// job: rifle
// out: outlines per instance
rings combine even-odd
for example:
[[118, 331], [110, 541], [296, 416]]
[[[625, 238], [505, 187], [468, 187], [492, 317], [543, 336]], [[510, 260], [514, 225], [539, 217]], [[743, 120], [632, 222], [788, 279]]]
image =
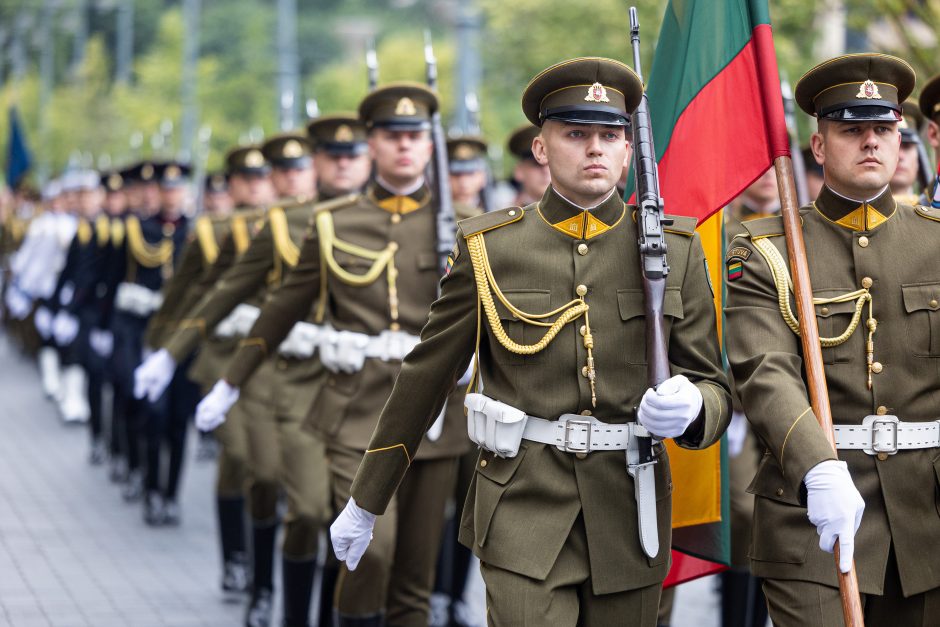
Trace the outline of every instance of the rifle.
[[[671, 376], [665, 337], [663, 310], [666, 278], [669, 272], [666, 256], [666, 243], [663, 227], [671, 224], [672, 220], [664, 217], [664, 203], [660, 194], [656, 156], [653, 140], [648, 99], [645, 93], [632, 117], [634, 160], [636, 180], [637, 222], [639, 234], [638, 246], [643, 268], [643, 285], [646, 320], [646, 352], [648, 367], [648, 380], [651, 387], [655, 387]], [[636, 8], [630, 7], [631, 38], [635, 70], [642, 83], [640, 51], [639, 23]]]
[[[475, 92], [467, 92], [465, 99], [465, 106], [467, 111], [468, 125], [468, 133], [481, 134], [479, 101]], [[487, 213], [493, 210], [493, 177], [492, 170], [487, 157], [485, 169], [486, 183], [480, 194], [481, 205], [485, 213]]]
[[784, 113], [791, 152], [791, 156], [797, 200], [800, 206], [804, 206], [810, 202], [806, 174], [806, 168], [801, 149], [798, 142], [795, 112], [795, 104], [791, 87], [787, 79], [782, 79], [781, 84], [781, 91], [783, 98]]
[[370, 92], [376, 90], [378, 83], [378, 62], [374, 38], [370, 40], [366, 55], [366, 60], [368, 88]]
[[[931, 175], [933, 170], [926, 150], [919, 133], [915, 135], [917, 148], [919, 169], [918, 172], [918, 179], [921, 184], [922, 194], [929, 195], [932, 191], [930, 188], [932, 182]], [[927, 201], [929, 203], [932, 197], [928, 196]]]
[[[437, 248], [440, 268], [442, 273], [446, 270], [446, 260], [456, 242], [456, 223], [451, 194], [446, 140], [439, 107], [431, 115], [431, 132], [433, 147], [431, 170], [437, 193], [438, 207], [436, 218], [437, 230]], [[425, 53], [427, 84], [430, 89], [437, 92], [437, 66], [429, 31], [425, 31]]]

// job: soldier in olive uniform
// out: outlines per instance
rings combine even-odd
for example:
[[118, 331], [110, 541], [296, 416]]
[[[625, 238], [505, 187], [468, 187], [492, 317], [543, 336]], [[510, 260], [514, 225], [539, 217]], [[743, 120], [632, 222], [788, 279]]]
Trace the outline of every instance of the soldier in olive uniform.
[[810, 407], [792, 298], [782, 218], [770, 218], [744, 223], [746, 234], [735, 239], [726, 257], [729, 296], [726, 308], [729, 359], [745, 413], [767, 450], [750, 488], [755, 498], [751, 569], [763, 582], [772, 621], [781, 627], [838, 625], [842, 618], [836, 566], [830, 553], [838, 540], [841, 552], [838, 568], [848, 573], [854, 556], [867, 625], [931, 625], [940, 613], [940, 531], [937, 402], [940, 392], [937, 364], [940, 353], [940, 268], [935, 259], [940, 236], [940, 217], [934, 209], [897, 203], [888, 186], [899, 156], [901, 103], [914, 89], [915, 73], [905, 61], [882, 54], [857, 54], [834, 58], [806, 72], [794, 89], [798, 105], [819, 121], [810, 146], [824, 169], [826, 185], [814, 202], [800, 210], [839, 458], [838, 462]]
[[655, 625], [661, 586], [669, 565], [671, 490], [668, 462], [662, 443], [653, 445], [651, 464], [639, 466], [641, 436], [675, 437], [682, 446], [696, 448], [712, 445], [722, 435], [730, 413], [730, 398], [719, 355], [713, 297], [693, 219], [676, 218], [666, 234], [670, 264], [664, 309], [672, 376], [655, 390], [647, 389], [644, 308], [634, 208], [624, 205], [615, 188], [628, 155], [624, 127], [643, 90], [635, 73], [617, 60], [589, 58], [565, 61], [538, 74], [524, 91], [523, 112], [542, 130], [531, 146], [537, 162], [550, 168], [552, 185], [538, 203], [493, 212], [461, 222], [448, 273], [417, 347], [406, 358], [354, 482], [348, 504], [330, 530], [337, 555], [355, 569], [381, 522], [406, 472], [414, 472], [421, 439], [475, 354], [478, 369], [467, 398], [469, 436], [483, 447], [463, 515], [460, 540], [479, 556], [487, 589], [488, 620], [494, 625]]
[[524, 124], [513, 131], [508, 141], [508, 151], [518, 159], [513, 171], [513, 181], [519, 190], [513, 204], [523, 207], [537, 201], [541, 198], [550, 183], [550, 175], [549, 168], [535, 159], [532, 152], [532, 141], [539, 133], [539, 127], [531, 124]]
[[923, 147], [919, 132], [923, 122], [923, 118], [916, 103], [909, 101], [902, 104], [902, 119], [899, 123], [899, 130], [901, 137], [901, 147], [899, 153], [898, 165], [889, 183], [892, 193], [900, 204], [914, 205], [921, 204], [921, 195], [929, 174], [921, 171], [922, 165], [920, 161], [920, 157]]
[[[206, 417], [221, 420], [227, 407], [224, 395], [235, 394], [248, 375], [293, 332], [293, 320], [315, 325], [330, 324], [318, 342], [320, 361], [332, 371], [312, 407], [310, 424], [328, 443], [329, 472], [335, 503], [340, 506], [348, 499], [351, 482], [406, 352], [418, 341], [417, 334], [436, 295], [439, 277], [434, 204], [422, 174], [431, 154], [429, 120], [438, 103], [435, 94], [422, 85], [396, 82], [374, 91], [360, 103], [360, 118], [369, 126], [369, 145], [377, 176], [364, 192], [317, 205], [313, 228], [304, 243], [297, 267], [270, 300], [227, 371], [217, 404], [207, 408]], [[427, 625], [429, 599], [446, 501], [452, 491], [457, 457], [467, 449], [459, 397], [453, 397], [447, 411], [439, 415], [415, 460], [414, 474], [399, 495], [396, 512], [377, 526], [375, 547], [357, 572], [342, 571], [334, 597], [339, 625]]]
[[452, 199], [456, 219], [460, 220], [478, 215], [484, 212], [484, 196], [488, 184], [487, 145], [483, 138], [472, 136], [463, 136], [447, 140], [448, 163]]

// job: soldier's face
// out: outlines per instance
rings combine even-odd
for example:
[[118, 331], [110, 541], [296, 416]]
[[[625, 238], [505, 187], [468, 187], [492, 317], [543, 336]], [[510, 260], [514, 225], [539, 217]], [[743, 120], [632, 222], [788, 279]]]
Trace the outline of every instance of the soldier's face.
[[466, 203], [473, 203], [478, 198], [480, 193], [486, 184], [486, 173], [482, 170], [475, 170], [470, 172], [456, 173], [450, 174], [450, 183], [453, 199], [456, 201]]
[[94, 189], [82, 190], [78, 192], [78, 204], [82, 216], [87, 218], [92, 217], [101, 209], [101, 198], [99, 188]]
[[899, 152], [898, 164], [890, 183], [893, 192], [898, 193], [907, 193], [912, 190], [919, 174], [919, 166], [917, 144], [913, 143], [902, 143]]
[[393, 185], [404, 187], [414, 183], [423, 173], [432, 155], [432, 144], [428, 131], [393, 131], [382, 128], [375, 128], [369, 136], [369, 153], [375, 164], [377, 174]]
[[539, 163], [532, 159], [527, 158], [520, 161], [517, 165], [514, 171], [514, 177], [519, 183], [524, 197], [533, 201], [539, 199], [544, 195], [545, 191], [551, 183], [551, 174], [548, 166]]
[[227, 191], [214, 191], [205, 193], [203, 201], [206, 212], [215, 216], [222, 216], [230, 214], [233, 207], [233, 202], [231, 197]]
[[268, 176], [259, 176], [251, 175], [235, 174], [231, 177], [230, 192], [236, 204], [241, 205], [258, 206], [267, 204], [274, 201], [274, 197], [273, 187]]
[[104, 201], [104, 208], [107, 214], [112, 217], [122, 215], [125, 213], [127, 206], [127, 195], [122, 191], [106, 193]]
[[333, 154], [323, 151], [319, 151], [314, 154], [314, 162], [318, 175], [320, 187], [331, 194], [344, 194], [359, 190], [365, 185], [370, 175], [371, 163], [369, 155], [364, 153], [359, 155]]
[[861, 200], [869, 198], [879, 193], [889, 182], [897, 167], [900, 144], [900, 136], [897, 123], [879, 121], [867, 122], [841, 122], [820, 120], [819, 131], [811, 137], [811, 146], [817, 161], [823, 165], [825, 181], [835, 191], [850, 198]]
[[624, 128], [615, 126], [578, 124], [549, 120], [542, 126], [542, 133], [533, 141], [533, 154], [538, 162], [549, 167], [552, 183], [558, 192], [581, 206], [588, 206], [603, 198], [615, 187], [626, 164], [628, 149]]
[[282, 197], [292, 197], [311, 196], [316, 188], [316, 178], [313, 167], [309, 165], [307, 167], [295, 168], [272, 168], [271, 181], [277, 194]]

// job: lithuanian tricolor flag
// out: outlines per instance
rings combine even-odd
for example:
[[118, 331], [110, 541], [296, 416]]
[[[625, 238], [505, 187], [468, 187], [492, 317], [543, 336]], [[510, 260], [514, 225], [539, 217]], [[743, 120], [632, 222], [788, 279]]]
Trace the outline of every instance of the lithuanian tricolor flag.
[[[714, 285], [722, 286], [723, 234], [721, 209], [771, 166], [774, 158], [789, 154], [778, 72], [766, 0], [671, 0], [667, 6], [647, 86], [659, 167], [660, 185], [667, 213], [696, 217]], [[725, 445], [698, 452], [683, 450], [668, 442], [673, 477], [673, 564], [665, 585], [673, 585], [724, 569], [729, 560], [728, 489]], [[716, 289], [716, 307], [721, 321], [722, 290]]]

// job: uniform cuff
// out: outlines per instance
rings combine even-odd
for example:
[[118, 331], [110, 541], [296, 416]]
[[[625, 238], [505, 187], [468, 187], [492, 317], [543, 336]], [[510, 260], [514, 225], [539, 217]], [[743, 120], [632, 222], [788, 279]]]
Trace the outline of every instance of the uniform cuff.
[[366, 451], [351, 488], [351, 494], [359, 506], [368, 511], [377, 515], [383, 514], [395, 493], [411, 462], [411, 457], [403, 443], [390, 446], [371, 449]]

